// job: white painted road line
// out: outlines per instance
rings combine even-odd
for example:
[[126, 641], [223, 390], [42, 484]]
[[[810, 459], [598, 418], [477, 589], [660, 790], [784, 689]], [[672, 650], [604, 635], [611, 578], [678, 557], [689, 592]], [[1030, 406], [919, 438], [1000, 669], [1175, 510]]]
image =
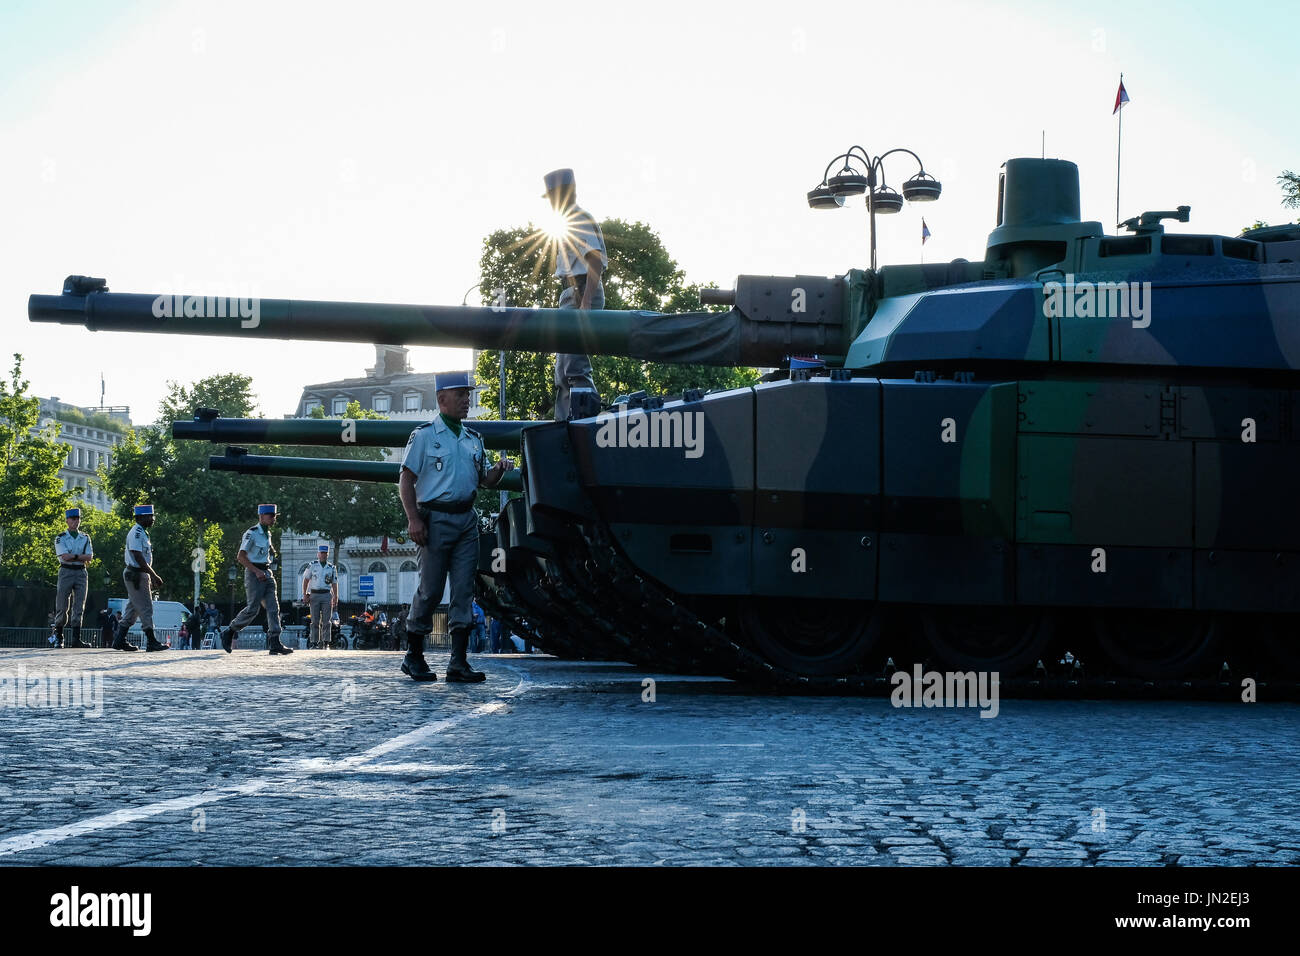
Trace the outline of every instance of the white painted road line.
[[[39, 848], [91, 833], [114, 828], [164, 814], [187, 810], [232, 797], [255, 793], [273, 784], [270, 779], [253, 779], [237, 785], [208, 790], [190, 796], [174, 798], [135, 808], [126, 808], [73, 823], [7, 838], [0, 842], [0, 857]], [[338, 761], [302, 760], [295, 769], [296, 774], [308, 776], [313, 774], [354, 770], [377, 758], [425, 741], [464, 722], [506, 710], [510, 699], [519, 697], [530, 688], [526, 674], [516, 669], [506, 666], [521, 679], [514, 688], [471, 710], [432, 722], [384, 742], [361, 753]], [[281, 787], [300, 782], [300, 778], [276, 778], [274, 786]]]

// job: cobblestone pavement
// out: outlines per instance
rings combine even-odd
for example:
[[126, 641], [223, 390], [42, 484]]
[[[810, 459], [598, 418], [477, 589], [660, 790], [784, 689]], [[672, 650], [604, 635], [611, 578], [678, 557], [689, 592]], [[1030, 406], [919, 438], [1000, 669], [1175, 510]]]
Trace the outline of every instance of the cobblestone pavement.
[[[655, 701], [643, 701], [643, 673], [627, 666], [514, 656], [476, 658], [490, 678], [485, 685], [414, 684], [399, 674], [396, 652], [302, 652], [276, 660], [252, 650], [146, 653], [0, 650], [0, 677], [70, 674], [102, 675], [102, 716], [71, 707], [41, 709], [23, 705], [0, 710], [0, 864], [864, 864], [879, 865], [1294, 864], [1300, 861], [1300, 801], [1294, 784], [1300, 740], [1300, 708], [1290, 704], [1004, 701], [994, 720], [969, 709], [894, 709], [888, 699], [789, 698], [751, 694], [727, 681], [655, 675]], [[434, 652], [429, 661], [441, 673], [446, 658]]]

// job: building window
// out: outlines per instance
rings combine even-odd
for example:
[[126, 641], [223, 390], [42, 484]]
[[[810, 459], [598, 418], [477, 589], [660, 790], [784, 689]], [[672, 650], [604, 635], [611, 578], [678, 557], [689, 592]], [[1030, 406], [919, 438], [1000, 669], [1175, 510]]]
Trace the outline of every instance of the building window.
[[304, 416], [310, 416], [314, 409], [318, 409], [323, 408], [322, 402], [317, 399], [309, 399], [304, 404]]
[[404, 396], [404, 410], [408, 412], [419, 411], [421, 406], [419, 393], [409, 394]]
[[391, 398], [387, 395], [376, 395], [373, 400], [373, 407], [376, 412], [389, 412], [391, 407]]
[[332, 414], [342, 416], [346, 410], [347, 402], [346, 398], [341, 397], [339, 398], [335, 398], [332, 403]]
[[401, 564], [398, 574], [398, 603], [402, 605], [408, 605], [412, 603], [418, 587], [418, 571], [416, 563], [408, 560]]

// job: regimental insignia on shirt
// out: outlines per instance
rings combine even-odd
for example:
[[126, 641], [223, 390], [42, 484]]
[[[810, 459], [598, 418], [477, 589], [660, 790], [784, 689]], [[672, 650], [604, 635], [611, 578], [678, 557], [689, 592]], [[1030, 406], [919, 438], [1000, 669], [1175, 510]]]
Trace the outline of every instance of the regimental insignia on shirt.
[[433, 423], [430, 421], [417, 426], [408, 437], [407, 445], [409, 446], [413, 442], [418, 431], [429, 426]]
[[443, 468], [444, 463], [442, 458], [435, 458], [435, 466], [436, 470], [440, 472]]

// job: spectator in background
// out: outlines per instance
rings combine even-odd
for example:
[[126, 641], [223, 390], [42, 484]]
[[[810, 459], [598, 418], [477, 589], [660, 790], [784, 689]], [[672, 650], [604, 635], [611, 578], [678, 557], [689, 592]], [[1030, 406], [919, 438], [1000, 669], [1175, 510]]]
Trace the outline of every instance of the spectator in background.
[[200, 616], [197, 612], [192, 612], [189, 617], [187, 623], [191, 649], [199, 649], [201, 645], [202, 632], [203, 628]]
[[486, 618], [484, 612], [478, 604], [476, 598], [471, 601], [471, 650], [476, 653], [483, 653], [486, 643]]

